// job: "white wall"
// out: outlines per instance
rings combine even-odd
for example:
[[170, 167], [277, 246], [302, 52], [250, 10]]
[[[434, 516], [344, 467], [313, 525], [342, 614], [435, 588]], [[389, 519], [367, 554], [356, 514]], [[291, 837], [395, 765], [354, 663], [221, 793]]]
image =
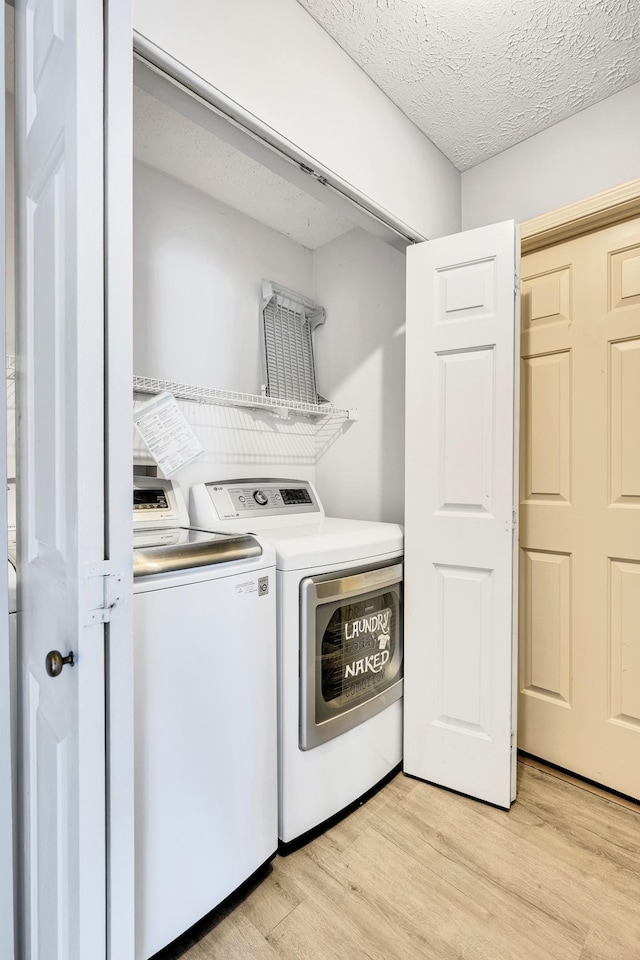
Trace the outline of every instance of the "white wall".
[[311, 251], [277, 232], [139, 161], [134, 161], [134, 373], [231, 390], [260, 393], [261, 376], [260, 340], [257, 335], [262, 278], [273, 279], [307, 296], [313, 297], [313, 257]]
[[[259, 326], [260, 281], [266, 277], [314, 298], [327, 309], [327, 321], [315, 334], [318, 387], [336, 406], [359, 407], [361, 419], [354, 423], [302, 419], [280, 420], [267, 413], [181, 401], [179, 405], [204, 446], [205, 455], [174, 477], [186, 491], [196, 481], [246, 476], [280, 476], [315, 480], [328, 513], [344, 517], [403, 520], [404, 255], [358, 228], [314, 252], [137, 160], [134, 165], [134, 374], [210, 387], [258, 393], [261, 381]], [[138, 435], [134, 431], [134, 461], [152, 462]]]
[[315, 251], [315, 298], [327, 309], [327, 321], [316, 333], [316, 363], [319, 389], [327, 395], [336, 406], [358, 407], [360, 420], [347, 426], [337, 443], [330, 437], [316, 465], [316, 482], [328, 514], [350, 518], [404, 522], [404, 374], [405, 255], [357, 229]]
[[462, 174], [462, 229], [467, 229], [512, 218], [520, 222], [598, 193], [640, 176], [640, 82], [509, 149]]
[[460, 229], [460, 173], [396, 107], [295, 0], [162, 0], [134, 0], [134, 29], [192, 70], [205, 80], [388, 211], [428, 238], [444, 235]]
[[[312, 298], [313, 294], [313, 256], [310, 250], [196, 190], [138, 161], [134, 162], [134, 374], [196, 385], [259, 394], [262, 378], [259, 331], [259, 313], [262, 278], [275, 280]], [[308, 422], [275, 420], [272, 416], [228, 407], [181, 402], [181, 407], [207, 451], [204, 457], [181, 471], [175, 479], [185, 488], [197, 481], [236, 476], [287, 476], [312, 478], [315, 460], [315, 426]], [[136, 431], [134, 435], [134, 459], [138, 462], [151, 461]]]

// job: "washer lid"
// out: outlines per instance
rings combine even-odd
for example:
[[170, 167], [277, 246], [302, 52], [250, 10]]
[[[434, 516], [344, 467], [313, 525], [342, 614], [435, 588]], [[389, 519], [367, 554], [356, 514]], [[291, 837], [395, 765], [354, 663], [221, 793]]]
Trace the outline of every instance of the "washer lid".
[[133, 555], [133, 570], [135, 578], [252, 558], [262, 554], [262, 547], [255, 538], [248, 534], [218, 533], [180, 527], [172, 528], [149, 529], [134, 532]]

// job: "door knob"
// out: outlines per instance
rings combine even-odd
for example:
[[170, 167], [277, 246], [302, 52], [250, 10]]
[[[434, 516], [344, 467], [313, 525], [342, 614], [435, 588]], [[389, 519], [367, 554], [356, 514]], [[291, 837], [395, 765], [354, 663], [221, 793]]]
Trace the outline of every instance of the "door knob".
[[46, 671], [49, 676], [54, 678], [59, 676], [62, 672], [64, 665], [68, 664], [74, 667], [74, 655], [72, 651], [64, 658], [58, 650], [53, 650], [46, 655], [45, 662]]

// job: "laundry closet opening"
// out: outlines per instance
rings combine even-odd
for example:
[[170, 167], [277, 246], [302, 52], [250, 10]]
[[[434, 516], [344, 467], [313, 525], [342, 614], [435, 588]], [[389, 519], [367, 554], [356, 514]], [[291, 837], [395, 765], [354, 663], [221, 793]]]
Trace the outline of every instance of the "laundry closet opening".
[[[219, 478], [277, 476], [315, 481], [328, 514], [356, 519], [403, 521], [405, 248], [410, 239], [392, 222], [387, 223], [302, 169], [302, 161], [292, 161], [150, 65], [137, 58], [134, 73], [134, 319], [133, 370], [136, 377], [258, 396], [264, 385], [260, 315], [262, 280], [269, 280], [323, 306], [327, 320], [312, 333], [318, 391], [335, 408], [358, 411], [357, 423], [345, 416], [275, 416], [272, 412], [235, 405], [177, 401], [206, 451], [175, 477], [186, 493], [194, 483]], [[152, 463], [137, 433], [133, 441], [134, 464]], [[136, 392], [136, 404], [147, 399]]]

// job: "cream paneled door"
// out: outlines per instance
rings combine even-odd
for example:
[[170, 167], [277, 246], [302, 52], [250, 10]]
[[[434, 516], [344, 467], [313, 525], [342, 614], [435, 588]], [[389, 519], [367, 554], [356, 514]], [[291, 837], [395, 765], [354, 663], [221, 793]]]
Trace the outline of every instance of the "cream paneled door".
[[527, 255], [522, 262], [522, 368], [520, 705], [519, 748], [640, 800], [640, 221], [636, 219]]
[[515, 797], [514, 702], [514, 559], [516, 538], [514, 449], [517, 368], [516, 279], [516, 230], [512, 221], [421, 244], [407, 250], [405, 597], [404, 772], [506, 808]]
[[[104, 627], [100, 610], [104, 551], [104, 437], [103, 56], [103, 5], [85, 0], [16, 0], [16, 175], [19, 401], [19, 517], [20, 640], [23, 843], [23, 957], [32, 960], [99, 960], [106, 956]], [[53, 650], [76, 658], [55, 677], [45, 671], [45, 657]]]

